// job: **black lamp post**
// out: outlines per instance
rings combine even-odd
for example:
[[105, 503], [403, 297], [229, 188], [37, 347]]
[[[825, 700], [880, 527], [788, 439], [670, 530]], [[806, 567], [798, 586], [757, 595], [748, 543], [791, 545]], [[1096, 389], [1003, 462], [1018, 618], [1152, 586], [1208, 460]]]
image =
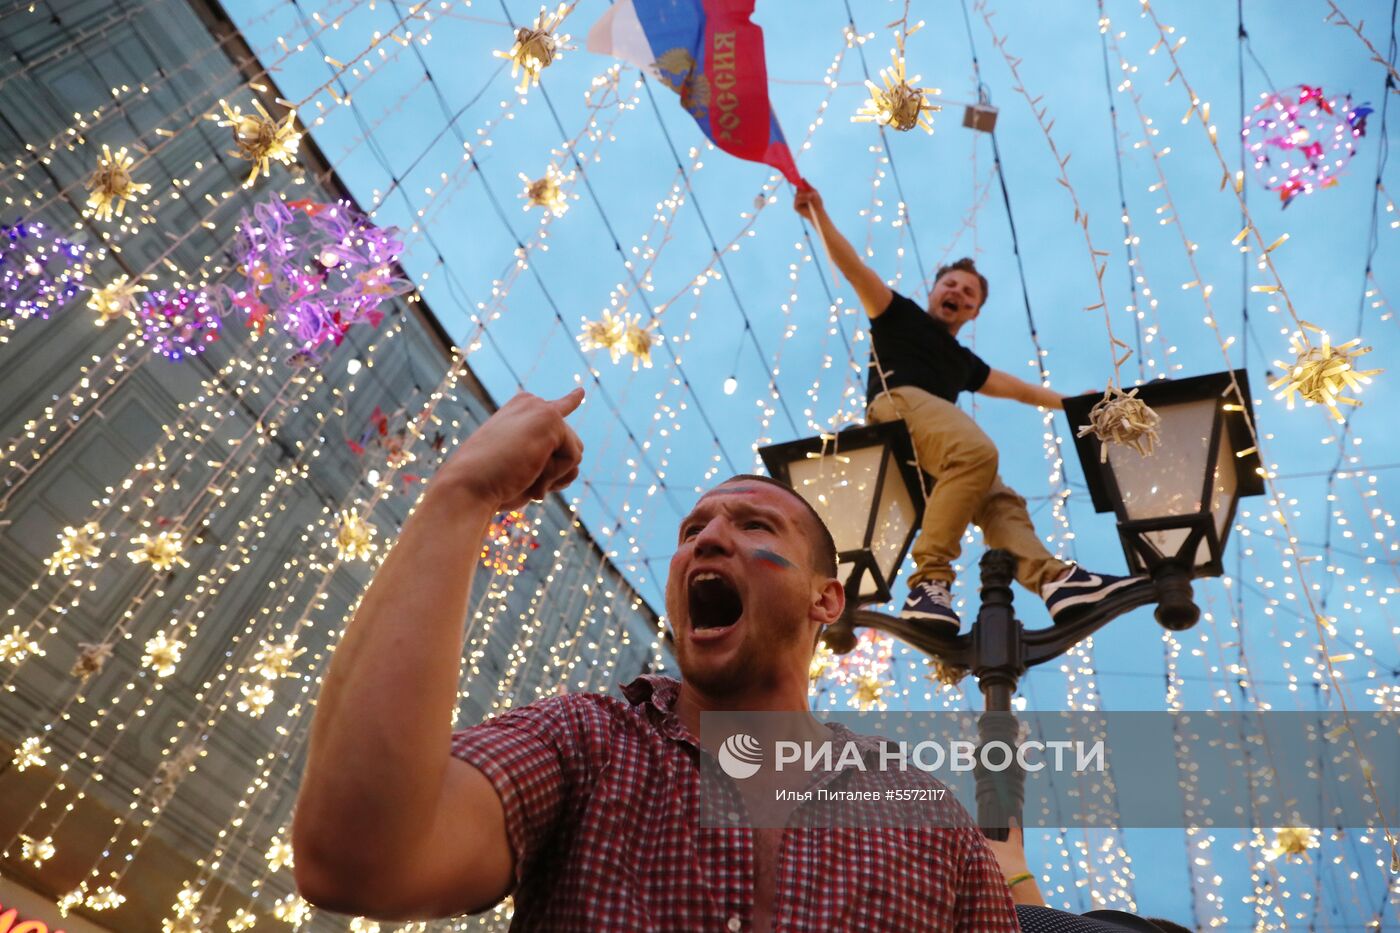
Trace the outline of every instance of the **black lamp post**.
[[[1200, 616], [1191, 599], [1191, 578], [1223, 574], [1223, 552], [1240, 497], [1263, 494], [1264, 483], [1250, 425], [1252, 415], [1247, 377], [1243, 369], [1178, 380], [1152, 382], [1138, 388], [1138, 397], [1160, 416], [1158, 450], [1146, 457], [1123, 445], [1104, 445], [1092, 435], [1076, 438], [1076, 444], [1096, 512], [1116, 511], [1120, 538], [1131, 572], [1152, 576], [1160, 597], [1156, 620], [1171, 631], [1190, 628]], [[1065, 399], [1064, 407], [1075, 434], [1086, 423], [1098, 395]]]
[[[1099, 442], [1091, 436], [1076, 441], [1097, 511], [1115, 510], [1129, 568], [1145, 577], [1141, 585], [1123, 588], [1071, 621], [1028, 631], [1015, 616], [1011, 586], [1015, 573], [1014, 555], [990, 549], [981, 560], [981, 605], [971, 631], [958, 635], [935, 633], [924, 626], [861, 607], [890, 600], [890, 586], [922, 518], [923, 496], [905, 424], [890, 422], [763, 448], [759, 452], [772, 475], [789, 483], [810, 502], [827, 523], [835, 539], [847, 595], [847, 615], [828, 628], [825, 638], [831, 649], [844, 654], [856, 645], [854, 627], [874, 627], [897, 637], [935, 659], [940, 678], [953, 683], [970, 673], [978, 680], [986, 710], [978, 726], [982, 742], [1001, 741], [1016, 745], [1017, 726], [1010, 702], [1027, 668], [1052, 660], [1127, 611], [1156, 602], [1158, 623], [1175, 631], [1193, 626], [1200, 616], [1191, 596], [1191, 578], [1221, 574], [1224, 546], [1239, 497], [1263, 492], [1258, 457], [1250, 440], [1248, 388], [1243, 370], [1140, 386], [1138, 395], [1160, 416], [1158, 451], [1145, 458], [1126, 448], [1111, 445], [1102, 464]], [[1008, 818], [1021, 814], [1024, 775], [1015, 767], [994, 774], [978, 770], [978, 821], [991, 837], [1005, 839]], [[1097, 394], [1064, 401], [1072, 426], [1084, 425]]]

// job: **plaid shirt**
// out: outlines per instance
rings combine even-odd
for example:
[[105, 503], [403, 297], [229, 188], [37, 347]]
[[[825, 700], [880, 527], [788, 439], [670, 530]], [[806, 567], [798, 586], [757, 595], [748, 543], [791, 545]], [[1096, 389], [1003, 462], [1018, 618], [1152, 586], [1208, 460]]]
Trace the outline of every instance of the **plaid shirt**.
[[[680, 684], [671, 678], [647, 675], [624, 687], [625, 699], [584, 693], [544, 699], [455, 734], [452, 754], [480, 769], [491, 780], [503, 803], [507, 832], [515, 857], [515, 913], [512, 929], [583, 931], [751, 931], [755, 881], [753, 828], [703, 828], [700, 821], [700, 757], [707, 754], [673, 712]], [[1020, 930], [998, 863], [969, 819], [961, 829], [788, 829], [782, 840], [771, 912], [773, 931], [894, 930], [974, 931], [980, 933]]]

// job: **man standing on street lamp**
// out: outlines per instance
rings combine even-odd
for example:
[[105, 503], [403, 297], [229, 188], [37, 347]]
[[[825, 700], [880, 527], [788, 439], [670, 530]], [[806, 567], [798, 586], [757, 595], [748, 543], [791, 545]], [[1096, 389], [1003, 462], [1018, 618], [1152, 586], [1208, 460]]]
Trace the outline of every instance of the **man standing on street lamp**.
[[816, 189], [806, 188], [796, 194], [794, 209], [817, 225], [833, 260], [853, 288], [869, 317], [872, 348], [867, 389], [867, 418], [872, 422], [904, 420], [911, 436], [920, 468], [936, 480], [927, 498], [922, 526], [912, 549], [917, 567], [900, 617], [955, 633], [962, 623], [952, 605], [953, 563], [959, 555], [961, 538], [970, 523], [981, 527], [987, 547], [1006, 549], [1017, 557], [1017, 581], [1044, 600], [1057, 625], [1070, 621], [1110, 595], [1138, 582], [1137, 578], [1096, 574], [1053, 557], [1036, 534], [1023, 499], [998, 476], [998, 451], [992, 440], [956, 403], [960, 392], [976, 392], [1044, 408], [1062, 408], [1062, 396], [1046, 387], [1030, 384], [993, 367], [957, 341], [958, 330], [978, 316], [988, 296], [988, 282], [968, 257], [938, 269], [926, 309], [888, 287], [833, 224]]

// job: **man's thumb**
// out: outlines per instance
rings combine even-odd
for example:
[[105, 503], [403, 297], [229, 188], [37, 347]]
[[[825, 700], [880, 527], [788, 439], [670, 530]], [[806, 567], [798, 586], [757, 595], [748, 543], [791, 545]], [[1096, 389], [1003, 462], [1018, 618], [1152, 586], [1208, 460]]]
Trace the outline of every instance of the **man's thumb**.
[[561, 416], [566, 417], [572, 413], [581, 405], [586, 393], [581, 386], [574, 389], [565, 395], [551, 402]]

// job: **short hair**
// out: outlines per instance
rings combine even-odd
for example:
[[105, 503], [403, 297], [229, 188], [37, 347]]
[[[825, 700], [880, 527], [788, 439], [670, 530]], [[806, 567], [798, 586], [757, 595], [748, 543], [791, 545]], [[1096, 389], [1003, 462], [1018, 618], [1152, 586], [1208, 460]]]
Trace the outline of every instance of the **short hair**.
[[1164, 933], [1193, 933], [1189, 929], [1173, 921], [1162, 918], [1144, 918], [1150, 923], [1159, 928]]
[[982, 292], [982, 299], [979, 308], [986, 303], [989, 293], [988, 279], [977, 270], [974, 260], [969, 257], [963, 257], [947, 265], [941, 266], [937, 269], [934, 280], [935, 285], [945, 275], [955, 271], [967, 272], [975, 276], [980, 284]]
[[723, 485], [734, 482], [746, 481], [761, 482], [781, 489], [787, 492], [801, 503], [807, 516], [812, 544], [812, 570], [833, 577], [837, 576], [838, 564], [837, 548], [830, 531], [814, 507], [789, 484], [776, 478], [755, 474], [736, 474], [718, 485]]

